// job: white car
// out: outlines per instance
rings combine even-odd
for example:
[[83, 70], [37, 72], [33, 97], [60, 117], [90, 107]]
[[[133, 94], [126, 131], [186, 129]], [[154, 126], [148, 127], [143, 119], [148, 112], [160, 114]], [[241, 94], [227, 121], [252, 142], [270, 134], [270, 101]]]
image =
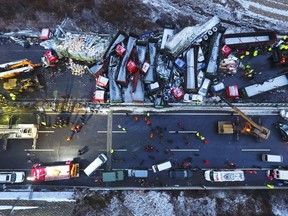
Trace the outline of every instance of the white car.
[[280, 110], [280, 113], [279, 113], [281, 117], [282, 117], [286, 120], [288, 120], [288, 111], [286, 110]]
[[22, 183], [25, 179], [25, 173], [23, 172], [0, 172], [0, 183]]

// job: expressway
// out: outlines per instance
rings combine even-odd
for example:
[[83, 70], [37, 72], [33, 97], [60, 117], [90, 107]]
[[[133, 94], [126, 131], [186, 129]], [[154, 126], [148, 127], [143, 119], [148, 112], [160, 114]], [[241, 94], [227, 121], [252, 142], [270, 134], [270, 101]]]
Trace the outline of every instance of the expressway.
[[[275, 122], [281, 120], [277, 114], [263, 115], [261, 119], [263, 125], [271, 130], [271, 134], [268, 140], [259, 142], [252, 136], [241, 134], [239, 141], [235, 141], [234, 135], [217, 134], [217, 121], [236, 121], [236, 116], [228, 112], [213, 112], [209, 111], [161, 113], [150, 113], [149, 118], [151, 125], [147, 125], [145, 119], [146, 115], [137, 115], [137, 122], [134, 114], [114, 111], [107, 114], [98, 114], [86, 113], [87, 121], [79, 133], [76, 133], [71, 141], [66, 141], [66, 137], [71, 134], [70, 128], [46, 129], [41, 127], [36, 151], [31, 151], [31, 141], [22, 141], [10, 140], [6, 151], [0, 151], [1, 170], [24, 170], [28, 176], [33, 163], [41, 162], [55, 162], [73, 160], [80, 163], [80, 178], [68, 180], [45, 182], [45, 185], [79, 186], [144, 187], [183, 186], [181, 187], [200, 186], [261, 186], [269, 182], [265, 174], [268, 168], [286, 165], [288, 156], [287, 147], [280, 138], [278, 131], [274, 127]], [[227, 162], [233, 162], [238, 169], [256, 170], [258, 174], [252, 174], [245, 172], [246, 181], [242, 182], [212, 183], [204, 179], [204, 170], [211, 169], [229, 169]], [[149, 169], [149, 177], [145, 180], [145, 184], [137, 179], [125, 177], [125, 181], [108, 183], [99, 185], [95, 184], [95, 179], [100, 179], [102, 170], [125, 170], [132, 168]], [[167, 160], [171, 160], [174, 168], [183, 168], [183, 163], [188, 161], [188, 168], [194, 172], [192, 178], [177, 180], [169, 178], [167, 170], [156, 174], [152, 172], [151, 165]], [[98, 171], [88, 178], [82, 170], [97, 157], [101, 153], [106, 153], [109, 161]], [[269, 163], [261, 161], [261, 153], [281, 154], [284, 158], [283, 163]], [[82, 155], [78, 155], [78, 149], [88, 146], [88, 151]], [[206, 138], [206, 144], [195, 136], [197, 131]], [[71, 115], [71, 121], [73, 122], [80, 118], [83, 114]], [[144, 151], [147, 145], [155, 147], [155, 151], [151, 152]], [[55, 118], [55, 114], [48, 114], [51, 119]], [[205, 160], [209, 160], [209, 164], [204, 164]], [[31, 124], [35, 120], [31, 116]], [[27, 180], [24, 184], [32, 184]], [[251, 116], [254, 120], [259, 117]], [[114, 153], [110, 154], [113, 148]], [[34, 184], [44, 184], [40, 182]], [[149, 136], [153, 133], [154, 137]]]
[[[28, 177], [33, 163], [41, 162], [55, 162], [71, 160], [79, 162], [81, 171], [80, 178], [59, 181], [45, 182], [45, 185], [115, 187], [159, 187], [168, 186], [175, 187], [230, 186], [262, 186], [269, 182], [265, 174], [268, 168], [286, 164], [288, 156], [288, 146], [283, 143], [278, 132], [275, 128], [274, 123], [281, 120], [277, 113], [266, 113], [265, 108], [254, 110], [257, 115], [261, 115], [261, 123], [272, 131], [268, 140], [258, 143], [254, 137], [240, 134], [240, 141], [236, 142], [233, 135], [223, 135], [217, 133], [217, 121], [236, 121], [236, 116], [231, 114], [231, 108], [219, 107], [217, 112], [209, 110], [206, 106], [195, 106], [193, 111], [177, 111], [162, 113], [150, 113], [151, 126], [147, 125], [144, 119], [146, 115], [137, 113], [138, 121], [134, 119], [135, 114], [116, 111], [105, 113], [87, 113], [87, 122], [80, 131], [74, 135], [72, 140], [68, 142], [65, 138], [71, 135], [70, 127], [56, 129], [40, 127], [40, 131], [36, 151], [31, 151], [31, 140], [9, 140], [7, 150], [0, 152], [1, 171], [8, 170], [24, 170]], [[72, 76], [68, 70], [61, 66], [57, 68], [37, 68], [35, 72], [45, 84], [46, 88], [32, 94], [28, 94], [24, 97], [19, 97], [18, 101], [22, 102], [31, 101], [58, 100], [67, 95], [73, 100], [90, 101], [95, 84], [94, 79], [89, 75], [81, 77]], [[204, 170], [211, 169], [228, 169], [227, 162], [233, 162], [240, 169], [257, 169], [257, 174], [244, 173], [246, 180], [242, 182], [216, 183], [207, 182], [204, 178]], [[1, 63], [26, 58], [37, 64], [44, 53], [44, 49], [39, 46], [33, 46], [27, 49], [11, 44], [0, 45]], [[125, 181], [98, 185], [94, 179], [99, 179], [103, 170], [124, 170], [130, 168], [140, 168], [149, 170], [149, 178], [143, 181], [125, 176]], [[187, 169], [193, 170], [193, 177], [188, 179], [175, 180], [168, 177], [168, 171], [164, 171], [154, 175], [151, 169], [152, 164], [169, 160], [173, 163], [173, 169], [182, 167], [184, 162], [189, 162]], [[83, 171], [85, 167], [95, 159], [101, 153], [106, 153], [108, 157], [108, 162], [90, 177], [86, 176]], [[284, 69], [278, 68], [265, 67], [260, 65], [254, 68], [257, 73], [257, 81], [260, 77], [268, 78]], [[277, 94], [262, 95], [256, 98], [256, 102], [286, 102], [286, 95], [278, 92]], [[261, 153], [282, 154], [284, 158], [283, 164], [261, 162], [260, 157]], [[254, 81], [243, 80], [240, 73], [224, 80], [226, 85], [232, 85], [236, 82], [241, 86], [247, 85]], [[23, 115], [18, 114], [18, 123], [37, 123], [36, 116], [31, 114]], [[72, 112], [71, 123], [75, 122], [83, 113]], [[268, 56], [260, 56], [246, 62], [253, 65], [253, 61], [261, 61]], [[78, 155], [78, 150], [87, 146], [89, 151], [82, 155]], [[48, 112], [48, 116], [52, 123], [58, 113]], [[206, 144], [195, 136], [198, 131], [206, 139]], [[146, 146], [152, 146], [156, 150], [152, 152], [144, 151]], [[258, 116], [250, 116], [257, 121]], [[32, 183], [25, 181], [23, 186]], [[210, 161], [206, 165], [204, 161]], [[114, 154], [110, 153], [113, 148]], [[152, 132], [154, 137], [150, 138]], [[241, 108], [245, 108], [242, 103]]]

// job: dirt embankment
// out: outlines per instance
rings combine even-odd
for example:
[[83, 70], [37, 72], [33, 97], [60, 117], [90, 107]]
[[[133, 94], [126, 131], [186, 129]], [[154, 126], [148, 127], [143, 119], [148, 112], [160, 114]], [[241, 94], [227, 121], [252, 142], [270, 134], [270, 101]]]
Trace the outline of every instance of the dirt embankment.
[[7, 31], [28, 28], [36, 28], [40, 29], [44, 27], [54, 27], [67, 17], [74, 20], [78, 27], [88, 31], [98, 31], [104, 33], [115, 33], [115, 30], [122, 28], [127, 31], [132, 31], [136, 32], [146, 30], [152, 30], [157, 24], [153, 21], [149, 19], [149, 8], [141, 3], [137, 0], [105, 0], [107, 1], [93, 0], [80, 1], [74, 0], [65, 1], [59, 0], [48, 1], [36, 0], [21, 0], [15, 6], [15, 1], [2, 1], [0, 5], [1, 16], [0, 19], [0, 28], [3, 31]]

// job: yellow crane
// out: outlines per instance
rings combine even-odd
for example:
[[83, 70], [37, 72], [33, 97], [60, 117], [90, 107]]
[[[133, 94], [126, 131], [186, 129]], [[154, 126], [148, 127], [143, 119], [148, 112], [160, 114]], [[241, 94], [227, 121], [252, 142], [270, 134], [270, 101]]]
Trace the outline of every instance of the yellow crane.
[[[244, 119], [246, 120], [246, 121], [243, 127], [240, 129], [241, 133], [253, 135], [254, 136], [260, 138], [264, 140], [267, 140], [270, 134], [270, 130], [268, 128], [264, 127], [263, 126], [256, 123], [251, 119], [247, 116], [240, 110], [228, 101], [222, 97], [220, 98], [229, 105], [232, 109], [234, 111], [240, 116]], [[237, 130], [233, 124], [226, 122], [218, 122], [218, 132], [222, 134], [229, 134], [233, 133]], [[233, 131], [232, 133], [232, 129], [233, 127]]]
[[42, 65], [40, 64], [34, 64], [30, 61], [27, 59], [21, 59], [23, 60], [19, 60], [6, 63], [2, 64], [0, 64], [0, 78], [8, 78], [13, 77], [25, 72], [29, 72], [33, 70], [34, 70], [35, 67], [38, 67]]

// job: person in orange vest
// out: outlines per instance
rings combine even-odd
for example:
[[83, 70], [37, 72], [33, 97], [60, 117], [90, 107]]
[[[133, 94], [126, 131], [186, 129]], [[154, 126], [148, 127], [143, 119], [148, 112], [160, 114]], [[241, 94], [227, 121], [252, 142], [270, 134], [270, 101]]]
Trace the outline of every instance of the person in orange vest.
[[148, 119], [146, 123], [147, 125], [151, 126], [151, 121]]
[[138, 121], [139, 120], [138, 116], [134, 116], [135, 121]]
[[74, 132], [76, 131], [76, 129], [74, 125], [73, 124], [70, 128], [71, 131]]
[[81, 125], [78, 124], [75, 129], [77, 131], [75, 132], [80, 132], [81, 128]]

